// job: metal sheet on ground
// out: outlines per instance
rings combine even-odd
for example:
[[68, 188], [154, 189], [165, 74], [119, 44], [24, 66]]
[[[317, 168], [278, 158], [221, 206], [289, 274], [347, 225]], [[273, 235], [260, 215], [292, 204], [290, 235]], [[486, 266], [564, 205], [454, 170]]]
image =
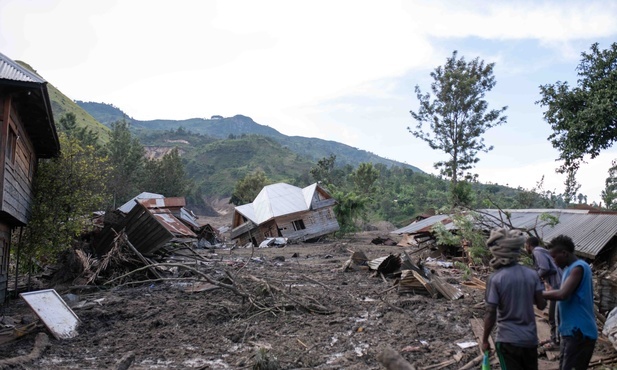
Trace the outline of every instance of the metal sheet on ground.
[[66, 339], [75, 337], [77, 334], [77, 327], [80, 321], [76, 315], [58, 294], [54, 289], [49, 289], [32, 292], [22, 293], [20, 295], [41, 320], [53, 335], [58, 339]]

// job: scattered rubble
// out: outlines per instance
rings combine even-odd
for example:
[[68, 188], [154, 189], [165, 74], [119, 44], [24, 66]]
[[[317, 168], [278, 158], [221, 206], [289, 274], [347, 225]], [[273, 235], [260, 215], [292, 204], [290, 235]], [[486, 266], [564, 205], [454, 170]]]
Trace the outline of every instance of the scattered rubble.
[[[36, 368], [60, 369], [73, 368], [197, 368], [223, 369], [256, 367], [258, 363], [276, 369], [309, 368], [332, 369], [377, 369], [399, 360], [418, 370], [476, 368], [481, 359], [480, 340], [484, 310], [483, 297], [488, 270], [484, 267], [454, 263], [462, 256], [443, 254], [447, 250], [433, 249], [427, 238], [417, 238], [413, 248], [371, 243], [377, 236], [371, 233], [355, 235], [348, 241], [282, 244], [273, 237], [267, 248], [236, 248], [223, 242], [214, 229], [196, 228], [180, 221], [194, 236], [177, 226], [170, 202], [158, 197], [155, 209], [147, 198], [141, 198], [127, 214], [99, 215], [97, 220], [105, 219], [97, 235], [92, 243], [73, 250], [72, 267], [59, 267], [36, 279], [55, 284], [60, 296], [81, 321], [77, 336], [65, 339], [52, 338], [43, 354], [20, 360]], [[32, 352], [36, 332], [47, 331], [20, 299], [7, 304], [4, 322], [14, 325], [0, 349], [0, 362]], [[616, 351], [608, 341], [599, 341], [594, 362], [604, 364], [612, 362]], [[557, 353], [540, 351], [541, 368], [547, 369], [558, 363]], [[538, 312], [538, 328], [541, 339], [550, 334], [544, 312]], [[154, 231], [149, 246], [136, 239], [136, 235], [149, 235], [138, 230], [137, 224]], [[613, 316], [609, 315], [603, 328], [611, 332]], [[200, 234], [210, 243], [199, 245]]]

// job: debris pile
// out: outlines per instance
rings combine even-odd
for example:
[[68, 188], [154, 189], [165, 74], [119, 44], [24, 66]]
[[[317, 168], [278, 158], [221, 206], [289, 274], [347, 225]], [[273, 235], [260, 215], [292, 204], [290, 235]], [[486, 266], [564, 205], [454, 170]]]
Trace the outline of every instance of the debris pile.
[[[435, 298], [442, 296], [450, 300], [455, 300], [463, 297], [463, 292], [458, 288], [436, 274], [434, 270], [432, 271], [424, 266], [420, 261], [414, 263], [409, 255], [405, 250], [403, 258], [400, 254], [393, 254], [369, 260], [363, 252], [350, 251], [352, 256], [343, 264], [342, 271], [355, 270], [365, 270], [372, 271], [374, 276], [380, 276], [385, 282], [387, 277], [394, 279], [394, 285], [397, 289], [399, 295], [412, 294], [419, 294]], [[443, 263], [444, 266], [452, 266], [451, 264]]]

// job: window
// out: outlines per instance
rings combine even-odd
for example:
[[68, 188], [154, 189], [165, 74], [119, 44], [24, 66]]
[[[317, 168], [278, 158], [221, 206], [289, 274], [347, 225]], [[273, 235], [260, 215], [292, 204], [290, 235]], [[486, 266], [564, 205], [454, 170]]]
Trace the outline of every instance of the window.
[[302, 230], [306, 228], [304, 224], [303, 220], [299, 219], [301, 220], [293, 221], [292, 223], [295, 231]]
[[6, 153], [7, 162], [14, 163], [16, 146], [17, 136], [15, 132], [12, 128], [9, 128], [9, 132]]

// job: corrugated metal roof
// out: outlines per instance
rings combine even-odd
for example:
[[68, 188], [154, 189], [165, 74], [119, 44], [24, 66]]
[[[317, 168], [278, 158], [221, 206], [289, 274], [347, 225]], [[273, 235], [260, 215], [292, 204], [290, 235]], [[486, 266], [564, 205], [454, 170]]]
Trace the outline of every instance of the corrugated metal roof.
[[139, 199], [138, 201], [142, 204], [147, 208], [178, 208], [186, 206], [186, 201], [184, 197], [168, 197], [166, 198], [149, 198]]
[[182, 221], [188, 224], [196, 229], [200, 229], [200, 225], [197, 222], [197, 217], [191, 212], [185, 208], [181, 208], [179, 216], [175, 216], [178, 218]]
[[0, 79], [10, 80], [12, 81], [31, 82], [41, 84], [46, 82], [43, 78], [23, 67], [0, 52]]
[[40, 76], [0, 53], [0, 85], [4, 94], [9, 94], [13, 97], [11, 104], [17, 108], [21, 117], [21, 122], [31, 140], [38, 158], [50, 158], [57, 157], [60, 151], [60, 147], [47, 87], [47, 82]]
[[[595, 258], [604, 247], [617, 233], [617, 214], [611, 213], [591, 213], [587, 210], [558, 210], [547, 209], [543, 210], [505, 210], [512, 215], [511, 220], [513, 226], [520, 228], [530, 229], [535, 227], [540, 238], [547, 242], [559, 235], [566, 235], [571, 237], [576, 247], [577, 254], [589, 258]], [[541, 214], [549, 214], [558, 218], [559, 223], [553, 227], [540, 219]], [[499, 212], [496, 210], [482, 210], [495, 216]]]
[[280, 216], [309, 210], [314, 192], [315, 192], [317, 184], [310, 185], [303, 189], [295, 186], [284, 183], [278, 183], [270, 185], [264, 187], [251, 204], [247, 204], [236, 207], [236, 211], [240, 213], [248, 219], [258, 225], [271, 219]]
[[149, 209], [148, 211], [170, 232], [176, 237], [197, 237], [197, 235], [191, 230], [188, 227], [172, 214], [170, 210], [166, 209]]
[[[572, 238], [578, 255], [588, 258], [595, 258], [611, 239], [617, 235], [617, 214], [611, 213], [591, 213], [587, 210], [532, 209], [503, 210], [511, 215], [510, 222], [515, 228], [536, 229], [540, 238], [547, 242], [559, 235], [566, 235]], [[429, 230], [435, 224], [449, 219], [450, 215], [436, 215], [416, 223], [412, 223], [406, 227], [393, 231], [394, 234], [412, 234]], [[494, 209], [479, 210], [482, 222], [486, 228], [504, 226], [505, 215]], [[547, 222], [540, 220], [541, 214], [549, 214], [558, 218], [559, 222], [556, 226], [550, 226]]]
[[140, 199], [159, 199], [164, 198], [164, 196], [160, 194], [145, 192], [143, 192], [138, 195], [127, 202], [117, 209], [120, 211], [126, 214], [128, 214], [133, 208], [136, 204], [136, 201]]
[[402, 234], [412, 234], [420, 232], [428, 232], [433, 225], [437, 223], [450, 218], [450, 215], [437, 215], [418, 221], [414, 222], [407, 226], [393, 231], [390, 233], [399, 235]]

